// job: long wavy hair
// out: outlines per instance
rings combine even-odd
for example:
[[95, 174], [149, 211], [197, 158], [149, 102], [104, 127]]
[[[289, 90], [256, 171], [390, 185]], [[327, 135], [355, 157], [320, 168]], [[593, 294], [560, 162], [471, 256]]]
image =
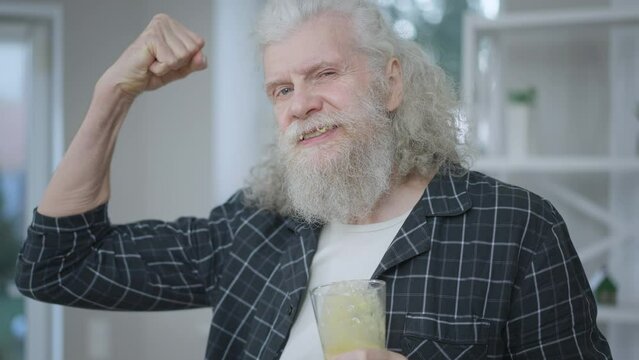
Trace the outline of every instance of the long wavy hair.
[[[413, 41], [402, 39], [392, 30], [375, 4], [366, 0], [270, 0], [266, 4], [257, 23], [256, 32], [262, 50], [271, 44], [280, 42], [308, 20], [322, 15], [343, 16], [351, 21], [357, 50], [367, 55], [369, 65], [374, 78], [381, 79], [389, 60], [394, 57], [398, 59], [402, 69], [403, 85], [403, 101], [397, 109], [389, 114], [395, 138], [394, 176], [400, 178], [415, 173], [425, 176], [439, 169], [463, 173], [468, 166], [469, 159], [458, 136], [459, 102], [452, 83], [441, 68]], [[282, 161], [272, 146], [265, 160], [254, 168], [248, 180], [248, 186], [244, 192], [245, 200], [248, 204], [272, 210], [283, 215], [290, 215], [294, 212], [287, 198]]]

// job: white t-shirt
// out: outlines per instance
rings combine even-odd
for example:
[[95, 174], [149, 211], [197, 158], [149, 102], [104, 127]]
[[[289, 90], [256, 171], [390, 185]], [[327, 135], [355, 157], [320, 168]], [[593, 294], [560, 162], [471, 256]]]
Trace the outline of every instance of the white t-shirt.
[[381, 223], [362, 225], [357, 225], [330, 223], [323, 228], [318, 243], [318, 248], [312, 262], [308, 290], [303, 299], [302, 306], [292, 327], [288, 341], [281, 357], [284, 360], [324, 360], [320, 340], [309, 295], [310, 290], [320, 285], [343, 280], [360, 279], [370, 279], [381, 260], [384, 254], [410, 212]]

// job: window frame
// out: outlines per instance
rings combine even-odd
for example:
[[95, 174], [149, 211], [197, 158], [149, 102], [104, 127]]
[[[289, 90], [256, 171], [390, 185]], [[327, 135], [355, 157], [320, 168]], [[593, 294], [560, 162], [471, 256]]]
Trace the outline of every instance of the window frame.
[[[64, 102], [63, 71], [63, 7], [59, 4], [13, 3], [0, 3], [0, 19], [24, 20], [26, 23], [35, 21], [47, 24], [49, 33], [45, 35], [48, 39], [47, 50], [34, 49], [34, 51], [48, 51], [50, 55], [49, 73], [46, 77], [47, 83], [44, 90], [48, 95], [48, 101], [29, 115], [28, 135], [35, 135], [35, 139], [28, 138], [29, 154], [27, 161], [26, 208], [30, 209], [35, 206], [49, 180], [51, 174], [62, 157], [64, 146], [64, 123], [63, 106]], [[62, 360], [64, 354], [63, 327], [64, 311], [61, 306], [42, 303], [29, 299], [25, 299], [25, 311], [27, 318], [28, 330], [25, 345], [25, 360]], [[37, 81], [40, 74], [34, 74], [33, 80]], [[34, 88], [32, 94], [43, 90]], [[27, 219], [31, 217], [30, 213], [25, 215]], [[33, 59], [40, 60], [36, 54]], [[36, 128], [45, 131], [35, 131]]]

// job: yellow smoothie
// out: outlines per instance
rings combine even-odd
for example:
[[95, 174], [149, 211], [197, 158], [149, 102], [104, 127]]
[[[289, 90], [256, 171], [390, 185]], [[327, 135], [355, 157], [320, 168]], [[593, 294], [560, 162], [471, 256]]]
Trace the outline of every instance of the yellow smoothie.
[[318, 314], [317, 318], [319, 331], [325, 359], [329, 359], [339, 354], [359, 349], [383, 349], [385, 345], [385, 307], [384, 300], [376, 293], [362, 291], [349, 285], [349, 288], [335, 289], [328, 294], [324, 295], [318, 305]]

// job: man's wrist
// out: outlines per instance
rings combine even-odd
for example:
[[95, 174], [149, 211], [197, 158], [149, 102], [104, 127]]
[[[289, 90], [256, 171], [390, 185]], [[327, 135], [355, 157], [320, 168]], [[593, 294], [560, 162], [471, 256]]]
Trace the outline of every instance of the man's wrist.
[[98, 130], [96, 136], [101, 137], [102, 135], [112, 133], [113, 129], [115, 134], [124, 120], [136, 97], [123, 91], [116, 85], [104, 81], [100, 81], [95, 85], [93, 96], [85, 120], [83, 127]]
[[107, 79], [103, 77], [97, 82], [94, 88], [94, 100], [97, 100], [102, 103], [109, 104], [132, 104], [136, 97], [136, 96], [129, 93], [125, 91], [116, 83], [112, 82]]

